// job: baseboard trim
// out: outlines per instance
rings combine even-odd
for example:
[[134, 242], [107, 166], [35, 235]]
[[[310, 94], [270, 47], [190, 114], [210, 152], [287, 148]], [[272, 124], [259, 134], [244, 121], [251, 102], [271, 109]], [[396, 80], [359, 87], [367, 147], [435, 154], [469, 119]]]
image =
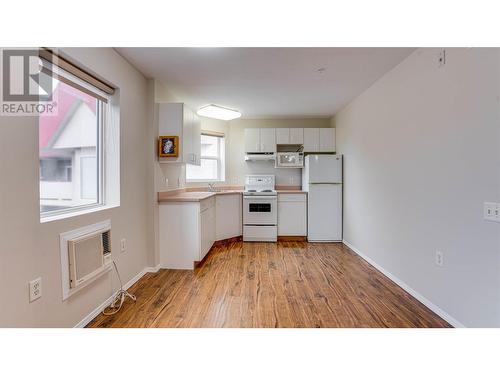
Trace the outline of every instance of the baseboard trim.
[[383, 274], [412, 296], [454, 327], [457, 328], [465, 328], [466, 326], [446, 312], [433, 303], [416, 291], [410, 287], [405, 283], [401, 280], [386, 270], [347, 241], [343, 239], [342, 243], [345, 245]]
[[[106, 307], [110, 305], [114, 296], [116, 291], [96, 308], [73, 327], [76, 328], [83, 328], [102, 312]], [[154, 267], [146, 267], [125, 284], [124, 285], [124, 289], [127, 290], [133, 285], [141, 278], [147, 273], [155, 273], [159, 271], [161, 267], [158, 265]]]

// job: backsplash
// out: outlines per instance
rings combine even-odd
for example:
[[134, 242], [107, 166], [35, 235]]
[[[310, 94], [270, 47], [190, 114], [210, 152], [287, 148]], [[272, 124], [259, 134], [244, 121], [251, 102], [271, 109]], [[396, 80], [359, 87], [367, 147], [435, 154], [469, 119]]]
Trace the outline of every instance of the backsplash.
[[244, 170], [244, 174], [238, 177], [244, 181], [244, 175], [251, 174], [270, 174], [275, 175], [275, 181], [276, 185], [299, 186], [301, 185], [301, 173], [302, 169], [291, 168], [287, 169], [283, 168], [274, 168], [274, 162], [255, 161], [257, 162], [245, 162]]

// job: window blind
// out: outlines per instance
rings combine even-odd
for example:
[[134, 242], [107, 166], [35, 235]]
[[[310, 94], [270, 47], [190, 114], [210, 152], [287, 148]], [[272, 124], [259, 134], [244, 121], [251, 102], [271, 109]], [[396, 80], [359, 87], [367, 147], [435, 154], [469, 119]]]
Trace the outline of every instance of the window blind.
[[[114, 95], [115, 90], [112, 86], [72, 63], [47, 48], [43, 48], [39, 50], [39, 57], [50, 64], [43, 63], [42, 70], [46, 73], [54, 76], [61, 81], [82, 91], [102, 101], [107, 102], [106, 95], [99, 95], [99, 91], [108, 95]], [[92, 90], [64, 75], [64, 72], [68, 72], [96, 90]], [[53, 66], [60, 68], [61, 69], [54, 69]]]

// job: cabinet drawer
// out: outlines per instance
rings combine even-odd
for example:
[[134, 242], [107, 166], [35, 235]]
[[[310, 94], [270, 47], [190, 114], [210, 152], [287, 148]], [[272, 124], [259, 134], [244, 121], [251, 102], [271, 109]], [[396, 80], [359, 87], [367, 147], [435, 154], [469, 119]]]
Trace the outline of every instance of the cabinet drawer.
[[306, 194], [304, 193], [299, 193], [295, 194], [295, 193], [290, 194], [284, 193], [278, 193], [278, 202], [305, 202], [306, 200]]

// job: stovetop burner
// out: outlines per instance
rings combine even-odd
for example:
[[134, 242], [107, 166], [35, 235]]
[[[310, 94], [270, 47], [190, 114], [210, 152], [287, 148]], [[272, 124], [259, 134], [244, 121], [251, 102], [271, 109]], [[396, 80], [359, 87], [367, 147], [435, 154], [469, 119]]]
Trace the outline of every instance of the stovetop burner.
[[245, 175], [245, 188], [244, 195], [276, 195], [276, 191], [274, 190], [275, 184], [275, 175]]

